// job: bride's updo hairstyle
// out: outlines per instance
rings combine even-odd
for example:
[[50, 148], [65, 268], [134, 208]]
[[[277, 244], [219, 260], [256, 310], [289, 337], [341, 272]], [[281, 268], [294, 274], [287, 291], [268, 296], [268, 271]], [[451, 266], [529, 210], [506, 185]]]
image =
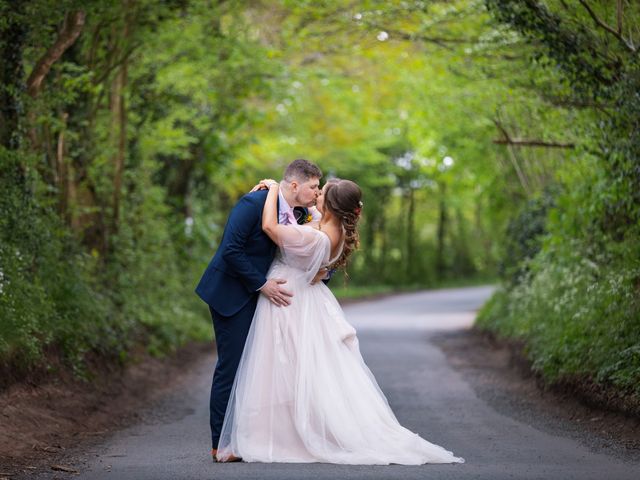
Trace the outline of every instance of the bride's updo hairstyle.
[[345, 232], [345, 237], [343, 250], [341, 255], [331, 267], [334, 268], [345, 268], [349, 257], [353, 251], [359, 247], [359, 237], [357, 226], [360, 217], [362, 205], [361, 199], [362, 195], [361, 190], [357, 184], [349, 180], [339, 179], [332, 179], [327, 182], [326, 189], [324, 196], [324, 209], [329, 211], [340, 220]]

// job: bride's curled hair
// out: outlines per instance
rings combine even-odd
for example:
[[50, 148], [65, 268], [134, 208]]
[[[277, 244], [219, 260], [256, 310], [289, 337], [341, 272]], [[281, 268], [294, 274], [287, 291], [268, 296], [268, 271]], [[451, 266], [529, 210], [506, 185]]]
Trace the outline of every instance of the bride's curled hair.
[[359, 247], [359, 237], [357, 226], [359, 220], [362, 204], [361, 200], [362, 196], [362, 192], [358, 185], [350, 180], [338, 179], [332, 179], [327, 182], [326, 190], [324, 194], [324, 208], [329, 210], [331, 214], [339, 218], [344, 229], [345, 233], [344, 247], [342, 253], [338, 259], [332, 264], [331, 268], [345, 268], [349, 257], [353, 251]]

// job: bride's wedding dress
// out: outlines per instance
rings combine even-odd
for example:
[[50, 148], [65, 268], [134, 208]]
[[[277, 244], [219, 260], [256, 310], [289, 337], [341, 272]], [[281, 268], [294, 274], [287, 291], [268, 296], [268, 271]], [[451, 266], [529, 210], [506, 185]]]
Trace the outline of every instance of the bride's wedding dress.
[[348, 323], [336, 299], [324, 283], [309, 284], [320, 267], [332, 263], [329, 236], [310, 226], [291, 225], [281, 229], [282, 244], [267, 277], [287, 279], [285, 287], [294, 293], [290, 307], [277, 307], [264, 296], [260, 296], [230, 397], [218, 449], [218, 460], [225, 460], [232, 454], [249, 462], [319, 462], [349, 464], [392, 464], [463, 463], [464, 459], [437, 445], [429, 442], [399, 424], [377, 382], [361, 356], [355, 329]]

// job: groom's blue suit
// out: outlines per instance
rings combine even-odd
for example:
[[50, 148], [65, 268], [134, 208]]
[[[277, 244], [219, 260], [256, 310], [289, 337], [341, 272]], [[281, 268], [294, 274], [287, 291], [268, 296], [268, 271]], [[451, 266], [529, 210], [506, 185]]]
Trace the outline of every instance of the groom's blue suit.
[[218, 358], [212, 382], [210, 405], [210, 419], [213, 449], [217, 447], [230, 393], [256, 306], [259, 294], [258, 290], [267, 282], [266, 275], [276, 251], [276, 246], [262, 230], [262, 214], [268, 190], [261, 190], [243, 196], [231, 211], [219, 246], [215, 255], [206, 269], [195, 291], [209, 306], [214, 326]]
[[253, 297], [257, 294], [257, 290], [266, 283], [266, 274], [274, 257], [276, 246], [262, 230], [262, 213], [268, 190], [261, 190], [243, 196], [234, 207], [229, 215], [222, 239], [217, 251], [204, 273], [196, 289], [198, 295], [219, 313], [227, 317], [236, 314]]

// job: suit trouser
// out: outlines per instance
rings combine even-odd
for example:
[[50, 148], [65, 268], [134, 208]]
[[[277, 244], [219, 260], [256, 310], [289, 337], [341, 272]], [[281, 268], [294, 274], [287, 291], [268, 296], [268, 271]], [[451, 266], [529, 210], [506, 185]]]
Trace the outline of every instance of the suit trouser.
[[209, 306], [213, 322], [218, 358], [214, 372], [211, 390], [210, 403], [210, 422], [212, 437], [212, 447], [217, 448], [232, 387], [258, 300], [258, 295], [254, 295], [240, 311], [231, 316], [223, 316]]

